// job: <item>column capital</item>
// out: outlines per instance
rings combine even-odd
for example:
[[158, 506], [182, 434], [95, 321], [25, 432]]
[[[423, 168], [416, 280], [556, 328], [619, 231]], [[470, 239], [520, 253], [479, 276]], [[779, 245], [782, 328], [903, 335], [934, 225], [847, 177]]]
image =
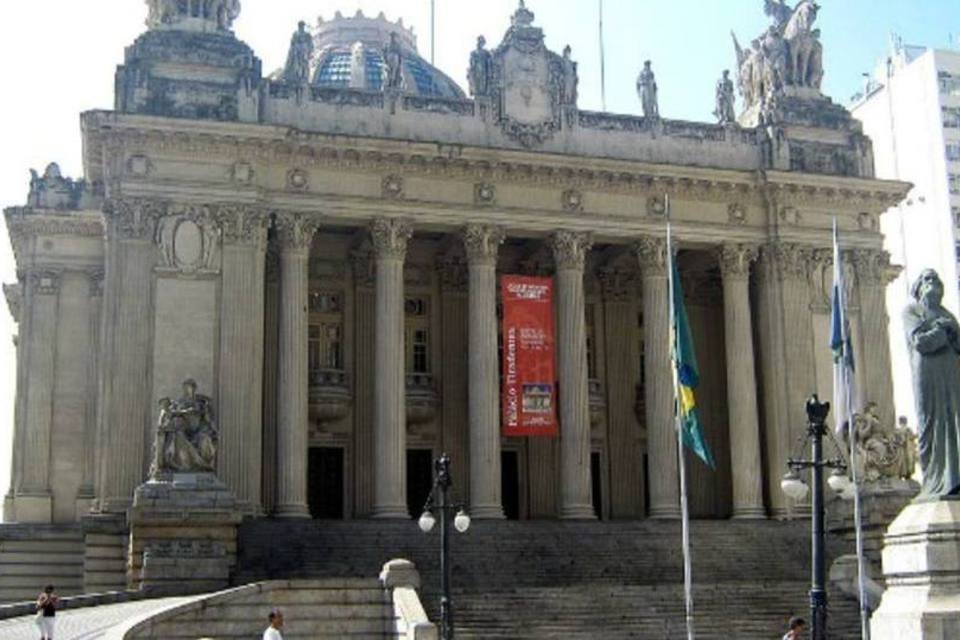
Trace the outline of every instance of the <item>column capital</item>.
[[104, 224], [108, 236], [114, 236], [120, 239], [152, 240], [155, 233], [157, 222], [166, 214], [168, 206], [166, 202], [157, 200], [141, 198], [114, 198], [106, 201], [103, 208]]
[[633, 248], [639, 262], [643, 277], [654, 276], [666, 276], [667, 262], [667, 241], [663, 238], [648, 236], [644, 236], [636, 241]]
[[461, 236], [464, 246], [468, 264], [492, 266], [496, 264], [500, 244], [504, 242], [506, 235], [502, 227], [493, 225], [469, 224], [462, 229]]
[[851, 260], [859, 283], [865, 285], [885, 286], [894, 280], [903, 268], [890, 264], [890, 254], [882, 249], [854, 249], [850, 251]]
[[56, 295], [59, 291], [63, 269], [43, 267], [38, 267], [28, 271], [26, 275], [28, 285], [34, 293], [42, 295]]
[[319, 219], [303, 214], [282, 212], [275, 215], [274, 223], [277, 233], [277, 239], [282, 251], [308, 251], [312, 243], [314, 236], [320, 225]]
[[723, 279], [749, 279], [751, 264], [759, 257], [759, 250], [756, 245], [748, 244], [726, 244], [718, 248], [717, 255]]
[[240, 204], [226, 204], [217, 208], [216, 219], [222, 229], [222, 237], [225, 244], [251, 245], [257, 247], [264, 247], [266, 239], [266, 232], [270, 222], [270, 211], [252, 205]]
[[370, 225], [370, 233], [375, 259], [396, 259], [403, 260], [406, 255], [408, 241], [413, 235], [413, 226], [407, 219], [381, 217], [374, 219]]
[[558, 230], [549, 238], [555, 264], [557, 270], [584, 270], [586, 256], [593, 245], [593, 237], [591, 232], [577, 232], [566, 230]]
[[780, 278], [804, 279], [809, 275], [811, 262], [815, 256], [814, 248], [794, 243], [775, 243], [767, 245], [762, 248], [762, 257], [771, 262], [775, 266]]
[[631, 295], [640, 290], [637, 275], [632, 271], [614, 268], [606, 268], [598, 271], [597, 276], [600, 282], [604, 298], [607, 300], [621, 302], [629, 300]]

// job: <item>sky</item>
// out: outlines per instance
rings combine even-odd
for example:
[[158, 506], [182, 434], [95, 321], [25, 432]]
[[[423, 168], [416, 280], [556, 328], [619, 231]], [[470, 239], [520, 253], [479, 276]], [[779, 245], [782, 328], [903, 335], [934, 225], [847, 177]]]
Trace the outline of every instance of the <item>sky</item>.
[[[146, 4], [138, 0], [32, 0], [28, 2], [0, 1], [0, 77], [4, 78], [0, 107], [0, 207], [25, 204], [31, 167], [41, 171], [51, 161], [58, 162], [66, 176], [82, 177], [79, 114], [88, 109], [112, 109], [114, 70], [122, 62], [124, 49], [145, 29]], [[722, 70], [735, 64], [731, 30], [746, 44], [768, 25], [761, 0], [603, 0], [607, 111], [639, 114], [634, 82], [644, 59], [652, 60], [660, 92], [660, 113], [665, 118], [707, 121], [712, 118], [714, 86]], [[878, 59], [887, 55], [890, 32], [897, 32], [907, 44], [949, 47], [952, 33], [960, 36], [960, 0], [822, 0], [819, 23], [825, 48], [824, 92], [843, 105], [863, 85], [862, 73], [872, 71]], [[235, 26], [236, 34], [254, 48], [267, 74], [284, 64], [290, 37], [300, 19], [314, 25], [319, 16], [329, 20], [337, 10], [348, 16], [360, 9], [370, 16], [382, 11], [392, 20], [399, 18], [416, 30], [420, 54], [430, 60], [430, 0], [242, 0], [243, 10]], [[581, 109], [601, 110], [598, 17], [600, 0], [526, 0], [551, 49], [560, 52], [569, 43], [579, 64]], [[436, 0], [436, 64], [464, 88], [468, 57], [478, 35], [485, 35], [491, 49], [500, 42], [518, 0]], [[6, 494], [9, 476], [15, 370], [12, 336], [17, 330], [5, 308], [0, 308], [0, 495]], [[15, 282], [15, 268], [5, 227], [0, 230], [0, 281]]]

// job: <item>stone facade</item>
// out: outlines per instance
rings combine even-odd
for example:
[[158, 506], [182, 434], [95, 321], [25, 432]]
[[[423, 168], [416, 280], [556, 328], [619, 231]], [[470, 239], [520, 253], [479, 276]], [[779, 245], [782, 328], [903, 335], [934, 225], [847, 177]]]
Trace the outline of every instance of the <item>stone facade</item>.
[[[235, 15], [157, 14], [117, 72], [116, 109], [83, 113], [85, 182], [72, 183], [55, 172], [35, 179], [29, 206], [5, 211], [20, 271], [5, 293], [19, 326], [13, 477], [4, 505], [5, 521], [71, 523], [85, 513], [124, 514], [148, 471], [157, 403], [188, 376], [213, 395], [221, 435], [217, 472], [248, 516], [408, 517], [428, 460], [444, 449], [455, 460], [455, 485], [481, 518], [673, 518], [679, 515], [668, 344], [665, 218], [668, 203], [703, 381], [698, 398], [718, 472], [690, 465], [692, 514], [714, 518], [783, 516], [790, 508], [778, 487], [787, 457], [804, 426], [803, 401], [814, 390], [829, 397], [832, 382], [827, 351], [830, 229], [834, 216], [855, 259], [853, 319], [866, 393], [889, 412], [890, 375], [879, 283], [887, 263], [875, 220], [905, 195], [907, 184], [874, 180], [869, 142], [852, 132], [783, 117], [757, 128], [581, 111], [576, 106], [576, 64], [547, 49], [532, 12], [521, 5], [502, 43], [484, 58], [482, 90], [472, 100], [421, 84], [412, 38], [398, 25], [401, 68], [381, 89], [328, 83], [323, 59], [310, 58], [309, 81], [262, 77], [259, 60], [229, 29]], [[497, 274], [546, 274], [556, 278], [561, 435], [557, 440], [502, 438], [498, 426]], [[384, 39], [383, 19], [341, 19], [365, 39]], [[314, 39], [335, 34], [337, 19], [323, 24]]]

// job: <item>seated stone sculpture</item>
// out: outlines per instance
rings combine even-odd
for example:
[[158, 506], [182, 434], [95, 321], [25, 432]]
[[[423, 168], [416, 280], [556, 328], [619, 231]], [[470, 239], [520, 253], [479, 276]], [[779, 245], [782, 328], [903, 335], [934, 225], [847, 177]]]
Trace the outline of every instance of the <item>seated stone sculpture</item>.
[[857, 463], [858, 479], [868, 483], [878, 482], [884, 479], [910, 479], [913, 474], [916, 463], [916, 439], [912, 432], [903, 424], [896, 428], [883, 425], [877, 414], [877, 405], [871, 402], [867, 404], [862, 413], [854, 416], [857, 450]]
[[159, 479], [173, 473], [214, 472], [216, 468], [216, 457], [218, 438], [211, 398], [198, 393], [195, 380], [189, 379], [183, 382], [183, 395], [178, 399], [163, 398], [159, 402], [159, 411], [153, 459], [150, 475], [151, 479]]

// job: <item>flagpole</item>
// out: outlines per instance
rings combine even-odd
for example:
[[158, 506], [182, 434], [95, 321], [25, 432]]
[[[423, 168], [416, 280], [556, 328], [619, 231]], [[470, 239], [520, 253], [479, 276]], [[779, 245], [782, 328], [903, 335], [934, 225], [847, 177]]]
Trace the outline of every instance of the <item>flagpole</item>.
[[435, 0], [431, 0], [430, 9], [431, 13], [430, 24], [431, 33], [430, 34], [430, 60], [431, 66], [435, 65]]
[[680, 478], [680, 497], [682, 521], [682, 544], [684, 567], [684, 586], [686, 627], [688, 640], [695, 640], [694, 611], [694, 604], [692, 588], [692, 567], [690, 541], [689, 510], [687, 495], [686, 470], [679, 403], [680, 403], [680, 391], [676, 361], [677, 338], [675, 289], [673, 259], [673, 253], [669, 194], [665, 194], [667, 250], [667, 258], [670, 334], [670, 353], [674, 361], [671, 367], [675, 402], [675, 427], [677, 438], [678, 469]]
[[606, 104], [605, 77], [605, 55], [604, 34], [603, 11], [603, 0], [598, 0], [599, 4], [599, 36], [600, 58], [600, 74], [602, 111], [606, 112], [607, 109]]
[[851, 370], [847, 363], [848, 355], [845, 351], [851, 347], [847, 333], [847, 324], [844, 283], [838, 230], [836, 217], [833, 218], [833, 228], [835, 274], [841, 331], [843, 338], [841, 369], [841, 383], [843, 387], [843, 397], [848, 427], [849, 454], [854, 495], [854, 516], [858, 580], [858, 595], [860, 607], [861, 633], [861, 640], [870, 640], [870, 615], [866, 591], [865, 563], [863, 545], [860, 483], [858, 475], [856, 441], [858, 436], [854, 419], [854, 402], [852, 391]]

